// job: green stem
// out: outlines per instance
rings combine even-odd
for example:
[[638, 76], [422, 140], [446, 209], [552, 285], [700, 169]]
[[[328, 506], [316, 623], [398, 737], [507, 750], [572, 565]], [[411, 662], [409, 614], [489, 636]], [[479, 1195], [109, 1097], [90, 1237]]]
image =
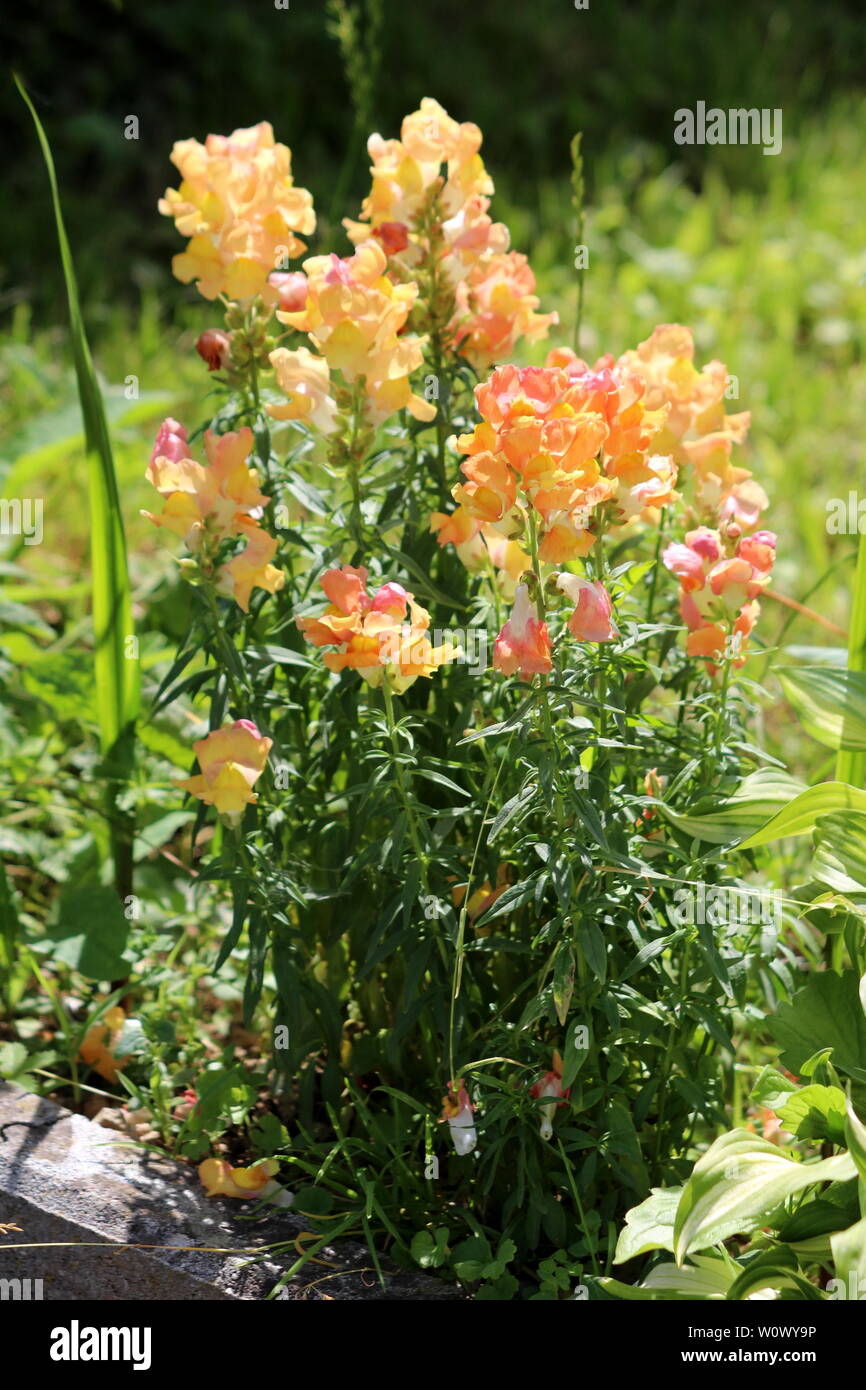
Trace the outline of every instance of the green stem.
[[405, 781], [393, 706], [393, 697], [386, 674], [382, 684], [387, 723], [394, 762], [396, 786], [401, 804], [406, 815], [408, 828], [413, 848], [420, 867], [422, 887], [427, 891], [428, 887], [428, 866], [427, 859], [422, 847], [420, 834]]

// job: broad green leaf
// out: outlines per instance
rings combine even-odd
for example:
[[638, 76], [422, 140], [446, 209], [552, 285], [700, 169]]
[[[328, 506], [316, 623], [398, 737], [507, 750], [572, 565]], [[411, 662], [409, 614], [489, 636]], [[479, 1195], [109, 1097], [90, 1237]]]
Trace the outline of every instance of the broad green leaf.
[[752, 1105], [765, 1107], [775, 1112], [784, 1105], [791, 1095], [799, 1089], [796, 1081], [790, 1079], [774, 1068], [768, 1065], [763, 1068], [754, 1085], [749, 1098]]
[[687, 814], [676, 813], [661, 804], [659, 808], [663, 815], [679, 829], [697, 839], [712, 843], [725, 844], [734, 842], [761, 826], [783, 806], [787, 805], [803, 791], [803, 784], [780, 770], [762, 769], [749, 775], [732, 796], [714, 806], [702, 803]]
[[852, 1159], [855, 1164], [862, 1184], [866, 1182], [866, 1127], [857, 1115], [849, 1098], [846, 1103], [846, 1108], [844, 1128], [845, 1132], [845, 1140]]
[[127, 975], [130, 963], [124, 954], [130, 923], [126, 918], [114, 891], [106, 887], [94, 887], [64, 891], [57, 900], [46, 930], [46, 936], [53, 945], [53, 956], [90, 979], [101, 981], [111, 981]]
[[682, 1267], [668, 1261], [655, 1266], [639, 1286], [631, 1286], [610, 1278], [603, 1278], [598, 1281], [607, 1292], [628, 1301], [724, 1300], [736, 1276], [738, 1267], [730, 1259], [714, 1256], [699, 1256]]
[[815, 850], [812, 863], [812, 872], [815, 879], [839, 893], [854, 896], [866, 893], [866, 815], [857, 811], [842, 811], [820, 817], [815, 828]]
[[845, 1141], [845, 1097], [843, 1092], [835, 1087], [819, 1085], [809, 1085], [796, 1090], [776, 1112], [785, 1130], [800, 1139], [816, 1139], [842, 1145]]
[[782, 1049], [781, 1064], [795, 1075], [802, 1075], [803, 1064], [815, 1053], [829, 1047], [833, 1049], [832, 1060], [835, 1067], [854, 1079], [866, 1082], [866, 1019], [860, 998], [858, 977], [854, 971], [845, 971], [840, 975], [829, 970], [811, 975], [802, 988], [795, 993], [791, 1000], [782, 1002], [767, 1022], [771, 1034]]
[[738, 845], [738, 849], [749, 849], [784, 838], [805, 834], [813, 829], [820, 817], [839, 811], [853, 811], [866, 814], [866, 792], [841, 782], [826, 782], [810, 788], [795, 796], [785, 808], [774, 815], [761, 827]]
[[866, 676], [860, 672], [828, 666], [808, 666], [777, 669], [776, 673], [787, 697], [799, 715], [804, 728], [809, 734], [827, 747], [852, 751], [866, 751]]
[[866, 1218], [845, 1230], [831, 1235], [830, 1242], [835, 1268], [835, 1278], [828, 1287], [832, 1298], [859, 1301], [866, 1295]]
[[799, 1163], [772, 1144], [745, 1130], [734, 1130], [720, 1137], [698, 1162], [684, 1188], [675, 1219], [675, 1255], [679, 1264], [693, 1251], [707, 1249], [736, 1234], [746, 1234], [769, 1223], [772, 1216], [787, 1198], [817, 1183], [851, 1178], [857, 1173], [850, 1155], [844, 1154], [816, 1162]]
[[620, 1233], [613, 1262], [615, 1264], [621, 1264], [651, 1250], [660, 1249], [673, 1252], [673, 1240], [675, 1215], [683, 1188], [652, 1188], [650, 1196], [627, 1213], [624, 1226]]
[[800, 1272], [797, 1255], [792, 1249], [776, 1247], [765, 1251], [750, 1259], [729, 1289], [727, 1296], [729, 1301], [745, 1301], [759, 1291], [766, 1289], [780, 1291], [784, 1289], [792, 1290], [799, 1296], [797, 1301], [821, 1301], [821, 1293]]

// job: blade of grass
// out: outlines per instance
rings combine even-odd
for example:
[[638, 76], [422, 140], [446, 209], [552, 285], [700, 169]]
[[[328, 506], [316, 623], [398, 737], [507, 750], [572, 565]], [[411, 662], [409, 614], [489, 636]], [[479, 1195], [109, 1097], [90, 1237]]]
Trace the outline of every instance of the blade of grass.
[[122, 899], [131, 893], [133, 818], [118, 813], [118, 792], [131, 773], [134, 751], [134, 727], [139, 708], [139, 670], [135, 645], [124, 528], [106, 414], [82, 318], [74, 266], [63, 219], [55, 169], [48, 139], [22, 81], [14, 74], [15, 84], [32, 117], [47, 170], [68, 304], [71, 343], [84, 429], [88, 472], [91, 538], [91, 565], [96, 705], [101, 747], [106, 764], [116, 886]]
[[[858, 556], [854, 582], [848, 646], [848, 670], [862, 673], [866, 671], [866, 533], [859, 538]], [[861, 788], [866, 780], [866, 751], [839, 749], [836, 764], [836, 780]]]

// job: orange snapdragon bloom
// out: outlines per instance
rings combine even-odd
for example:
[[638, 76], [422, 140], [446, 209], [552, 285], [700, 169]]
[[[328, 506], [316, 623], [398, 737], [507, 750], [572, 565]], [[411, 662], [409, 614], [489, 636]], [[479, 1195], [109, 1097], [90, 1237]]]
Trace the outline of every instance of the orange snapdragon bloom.
[[608, 593], [601, 581], [593, 581], [568, 573], [562, 573], [557, 576], [557, 588], [575, 602], [576, 607], [568, 622], [569, 629], [578, 641], [597, 643], [615, 640], [619, 635], [613, 616], [613, 605]]
[[297, 626], [314, 646], [337, 646], [339, 651], [325, 653], [324, 664], [332, 671], [355, 669], [364, 681], [375, 688], [386, 681], [392, 692], [403, 693], [420, 676], [428, 677], [441, 666], [450, 663], [460, 651], [447, 641], [434, 649], [428, 635], [430, 616], [399, 583], [388, 582], [372, 594], [367, 591], [367, 568], [346, 565], [325, 571], [319, 582], [331, 604], [322, 614], [297, 619]]
[[750, 425], [750, 412], [725, 414], [724, 401], [729, 379], [725, 365], [714, 359], [699, 371], [694, 364], [694, 342], [690, 330], [680, 324], [659, 325], [650, 337], [635, 350], [625, 353], [616, 364], [617, 370], [640, 376], [645, 383], [647, 404], [652, 408], [670, 407], [668, 416], [653, 445], [660, 453], [670, 454], [678, 466], [691, 465], [696, 511], [720, 522], [732, 520], [745, 529], [753, 529], [768, 503], [764, 490], [755, 482], [749, 470], [732, 464], [732, 446], [743, 443]]
[[609, 429], [602, 448], [603, 471], [614, 483], [615, 498], [614, 519], [621, 523], [637, 518], [657, 523], [659, 509], [674, 500], [677, 469], [673, 456], [649, 452], [655, 449], [670, 408], [666, 401], [654, 409], [648, 406], [646, 383], [639, 374], [622, 368], [608, 355], [599, 359], [592, 368], [568, 348], [558, 348], [548, 353], [547, 366], [564, 368], [575, 390], [571, 398], [574, 405], [602, 416]]
[[[321, 354], [325, 370], [338, 371], [349, 384], [363, 377], [369, 423], [378, 424], [403, 407], [420, 420], [431, 420], [436, 414], [435, 406], [412, 392], [410, 376], [422, 364], [424, 339], [405, 333], [407, 319], [419, 289], [413, 281], [397, 286], [385, 275], [388, 259], [376, 240], [363, 241], [352, 256], [342, 259], [335, 255], [312, 257], [304, 263], [308, 289], [303, 307], [293, 312], [278, 310], [277, 319], [308, 335]], [[278, 355], [274, 366], [285, 375], [286, 358]]]
[[105, 1011], [101, 1021], [92, 1025], [87, 1031], [80, 1045], [79, 1058], [111, 1084], [116, 1082], [118, 1073], [127, 1064], [128, 1056], [117, 1055], [116, 1048], [127, 1018], [123, 1009], [117, 1005]]
[[512, 612], [495, 640], [492, 661], [493, 666], [505, 675], [513, 675], [518, 671], [522, 679], [529, 679], [536, 674], [548, 674], [552, 668], [551, 644], [546, 623], [539, 619], [535, 604], [530, 599], [526, 584], [518, 584]]
[[282, 589], [285, 583], [285, 573], [271, 563], [277, 552], [277, 540], [258, 526], [243, 526], [241, 534], [247, 537], [247, 544], [241, 551], [217, 571], [217, 589], [223, 595], [233, 597], [243, 611], [247, 613], [253, 588], [260, 588], [272, 594]]
[[601, 411], [586, 408], [592, 401], [583, 386], [571, 381], [564, 368], [519, 368], [507, 363], [476, 388], [476, 400], [482, 419], [472, 432], [458, 437], [458, 448], [468, 457], [460, 468], [467, 481], [456, 484], [451, 493], [459, 505], [451, 516], [435, 513], [430, 527], [438, 532], [439, 543], [470, 541], [483, 524], [493, 525], [506, 538], [514, 535], [524, 527], [527, 507], [532, 507], [539, 517], [540, 559], [560, 563], [588, 553], [594, 541], [589, 525], [592, 509], [616, 495], [616, 483], [603, 474], [600, 459], [611, 430]]
[[[209, 430], [205, 435], [206, 467], [187, 457], [188, 449], [185, 432], [175, 421], [167, 420], [161, 427], [146, 475], [164, 499], [161, 513], [142, 512], [149, 519], [183, 537], [189, 550], [198, 557], [200, 572], [209, 578], [213, 575], [220, 593], [233, 596], [245, 613], [254, 587], [274, 593], [283, 587], [286, 575], [272, 564], [278, 543], [257, 524], [262, 509], [270, 499], [259, 492], [257, 471], [246, 462], [253, 447], [253, 432], [248, 428], [218, 436]], [[246, 547], [212, 574], [213, 557], [224, 541], [243, 538]]]
[[524, 255], [509, 251], [509, 229], [493, 221], [488, 213], [493, 184], [480, 155], [482, 132], [472, 123], [458, 123], [434, 100], [425, 96], [419, 109], [404, 119], [399, 140], [385, 140], [376, 133], [367, 143], [372, 165], [372, 190], [362, 206], [361, 220], [343, 222], [356, 245], [373, 236], [390, 260], [394, 277], [405, 279], [418, 267], [435, 268], [438, 298], [424, 307], [445, 341], [462, 353], [479, 371], [509, 356], [519, 338], [534, 339], [544, 335], [558, 316], [536, 314], [535, 278]]
[[[206, 537], [218, 541], [237, 534], [268, 501], [258, 490], [258, 474], [246, 464], [254, 443], [250, 428], [221, 435], [206, 431], [204, 444], [209, 466], [201, 465], [187, 456], [185, 433], [182, 437], [168, 428], [175, 422], [166, 421], [162, 427], [146, 475], [165, 501], [159, 514], [142, 511], [151, 521], [180, 535], [191, 551], [197, 551]], [[166, 454], [156, 454], [161, 444], [170, 451]]]
[[277, 385], [289, 398], [286, 403], [273, 403], [265, 405], [267, 413], [276, 420], [300, 420], [310, 424], [322, 434], [330, 434], [336, 427], [336, 404], [329, 393], [330, 375], [327, 360], [314, 355], [305, 346], [293, 351], [280, 347], [271, 352], [269, 360], [275, 371]]
[[742, 538], [735, 525], [723, 531], [701, 526], [686, 534], [684, 543], [670, 543], [663, 555], [664, 565], [680, 579], [680, 613], [689, 631], [687, 654], [713, 660], [727, 652], [730, 638], [737, 645], [732, 653], [735, 666], [741, 666], [745, 659], [742, 650], [760, 612], [758, 596], [768, 584], [775, 557], [776, 535], [770, 531], [760, 531]]
[[519, 338], [531, 342], [547, 336], [550, 327], [558, 322], [558, 313], [539, 314], [535, 277], [526, 256], [514, 251], [501, 251], [480, 260], [457, 286], [455, 312], [451, 325], [455, 345], [477, 370], [484, 370], [511, 357]]
[[274, 1158], [260, 1160], [249, 1167], [232, 1167], [225, 1159], [209, 1158], [198, 1165], [198, 1174], [208, 1197], [225, 1196], [240, 1199], [263, 1198], [279, 1190], [279, 1184], [272, 1181], [279, 1170], [279, 1161]]
[[212, 731], [204, 738], [195, 742], [193, 746], [201, 770], [200, 774], [186, 779], [178, 779], [176, 784], [208, 805], [213, 805], [229, 825], [238, 827], [247, 805], [258, 801], [253, 788], [265, 768], [273, 740], [263, 736], [251, 720], [239, 720], [232, 724]]
[[183, 176], [179, 189], [167, 189], [158, 210], [174, 219], [179, 232], [190, 239], [185, 250], [173, 258], [173, 273], [184, 283], [195, 281], [199, 292], [210, 301], [221, 295], [244, 304], [259, 296], [267, 303], [276, 303], [279, 293], [268, 277], [288, 258], [298, 257], [306, 248], [298, 234], [310, 235], [316, 222], [311, 193], [293, 184], [290, 149], [275, 141], [271, 124], [263, 122], [251, 128], [235, 130], [230, 136], [209, 135], [203, 145], [193, 139], [176, 142], [170, 158]]

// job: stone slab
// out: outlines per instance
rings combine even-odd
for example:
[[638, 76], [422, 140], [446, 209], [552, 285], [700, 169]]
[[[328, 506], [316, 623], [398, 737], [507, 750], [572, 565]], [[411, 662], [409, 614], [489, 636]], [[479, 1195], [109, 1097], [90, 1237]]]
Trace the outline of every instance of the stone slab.
[[[292, 1244], [307, 1223], [284, 1208], [251, 1220], [244, 1204], [221, 1197], [206, 1198], [193, 1168], [127, 1145], [109, 1130], [8, 1083], [0, 1083], [0, 1223], [16, 1223], [23, 1232], [0, 1235], [0, 1279], [42, 1279], [45, 1300], [263, 1300], [298, 1255]], [[366, 1247], [354, 1241], [340, 1241], [317, 1254], [327, 1265], [309, 1262], [280, 1295], [290, 1300], [367, 1300], [432, 1301], [461, 1299], [460, 1290], [425, 1276], [384, 1266], [385, 1288], [376, 1279]], [[288, 1252], [272, 1252], [255, 1260], [248, 1252], [280, 1242], [292, 1243]], [[58, 1243], [36, 1249], [12, 1250], [8, 1245], [21, 1242]], [[132, 1249], [131, 1244], [163, 1248]]]

